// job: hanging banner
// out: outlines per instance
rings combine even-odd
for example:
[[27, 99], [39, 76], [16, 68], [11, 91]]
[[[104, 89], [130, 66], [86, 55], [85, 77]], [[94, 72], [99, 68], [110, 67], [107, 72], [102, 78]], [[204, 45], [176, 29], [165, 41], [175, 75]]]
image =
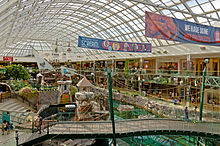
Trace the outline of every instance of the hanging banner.
[[198, 24], [178, 19], [156, 14], [150, 12], [146, 12], [145, 15], [145, 33], [146, 37], [148, 37], [167, 40], [172, 40], [187, 43], [192, 43], [196, 44], [207, 45], [220, 46], [220, 28], [216, 27], [207, 26], [207, 25]]
[[150, 53], [152, 51], [150, 43], [139, 43], [125, 42], [113, 41], [109, 40], [105, 40], [93, 38], [83, 37], [79, 36], [78, 41], [78, 47], [94, 49], [103, 50], [113, 51], [126, 52], [137, 52]]

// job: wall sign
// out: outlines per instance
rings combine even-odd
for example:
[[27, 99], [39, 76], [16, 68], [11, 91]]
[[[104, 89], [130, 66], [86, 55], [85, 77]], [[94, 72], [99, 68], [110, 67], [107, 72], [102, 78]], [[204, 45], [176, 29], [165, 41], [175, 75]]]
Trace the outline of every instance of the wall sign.
[[3, 56], [3, 61], [11, 61], [12, 62], [13, 61], [13, 57], [9, 56]]

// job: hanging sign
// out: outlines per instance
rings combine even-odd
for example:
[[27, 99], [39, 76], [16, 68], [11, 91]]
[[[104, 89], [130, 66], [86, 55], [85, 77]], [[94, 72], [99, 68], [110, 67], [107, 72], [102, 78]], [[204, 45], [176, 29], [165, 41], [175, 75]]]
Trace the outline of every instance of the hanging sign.
[[146, 12], [145, 15], [145, 33], [146, 37], [148, 37], [167, 40], [172, 40], [187, 43], [192, 43], [196, 44], [207, 45], [220, 46], [220, 28], [199, 24], [194, 23], [178, 19], [156, 14], [150, 12]]
[[151, 48], [151, 44], [149, 43], [141, 43], [123, 42], [117, 41], [105, 40], [93, 38], [83, 37], [79, 36], [78, 41], [78, 47], [94, 49], [103, 50], [113, 51], [126, 52], [137, 52], [150, 53], [152, 49]]
[[11, 61], [12, 62], [13, 61], [13, 57], [9, 56], [3, 56], [3, 61]]

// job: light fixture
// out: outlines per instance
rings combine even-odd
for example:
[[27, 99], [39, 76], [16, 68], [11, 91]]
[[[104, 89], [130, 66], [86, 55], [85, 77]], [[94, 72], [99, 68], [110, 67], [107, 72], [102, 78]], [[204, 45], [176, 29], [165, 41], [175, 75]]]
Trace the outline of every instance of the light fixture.
[[166, 50], [163, 51], [164, 54], [168, 54], [168, 51]]
[[158, 54], [161, 54], [161, 51], [157, 51]]
[[206, 47], [200, 47], [201, 50], [206, 50]]

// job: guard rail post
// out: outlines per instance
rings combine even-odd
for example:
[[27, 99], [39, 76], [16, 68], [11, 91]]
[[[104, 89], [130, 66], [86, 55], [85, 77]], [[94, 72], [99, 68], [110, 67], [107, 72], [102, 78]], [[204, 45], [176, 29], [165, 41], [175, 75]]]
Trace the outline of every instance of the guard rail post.
[[32, 133], [34, 133], [34, 113], [32, 111]]
[[15, 136], [16, 140], [16, 146], [18, 146], [18, 139], [19, 141], [18, 135], [18, 131], [16, 131], [16, 138]]
[[47, 124], [47, 135], [49, 135], [49, 121]]
[[115, 132], [115, 128], [114, 113], [113, 108], [112, 93], [112, 88], [111, 75], [111, 71], [110, 66], [107, 70], [108, 78], [108, 86], [109, 94], [110, 106], [110, 110], [112, 123], [113, 137], [113, 142], [114, 146], [116, 146], [116, 141]]

